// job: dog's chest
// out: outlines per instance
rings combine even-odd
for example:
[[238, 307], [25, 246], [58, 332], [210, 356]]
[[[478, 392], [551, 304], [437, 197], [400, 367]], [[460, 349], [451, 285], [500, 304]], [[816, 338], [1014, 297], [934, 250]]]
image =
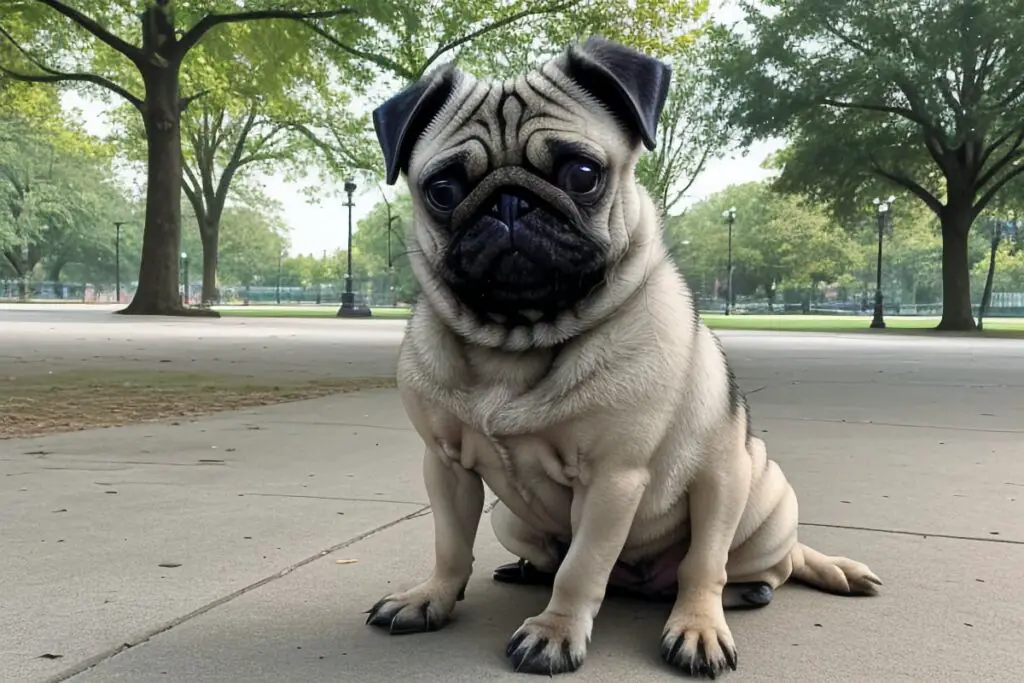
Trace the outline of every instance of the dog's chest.
[[482, 429], [514, 399], [522, 395], [542, 381], [551, 367], [553, 353], [545, 349], [513, 354], [474, 346], [466, 351], [466, 362], [473, 381], [468, 390], [468, 404], [473, 420], [472, 426]]
[[467, 392], [466, 408], [469, 414], [461, 427], [460, 458], [462, 465], [477, 471], [496, 495], [519, 514], [544, 527], [564, 527], [571, 497], [569, 488], [581, 472], [570, 429], [536, 430], [524, 424], [521, 433], [498, 438], [488, 434], [487, 425], [504, 411], [511, 401], [521, 396], [542, 381], [550, 369], [553, 352], [539, 351], [522, 354], [508, 354], [485, 349], [472, 349], [466, 356], [474, 382]]

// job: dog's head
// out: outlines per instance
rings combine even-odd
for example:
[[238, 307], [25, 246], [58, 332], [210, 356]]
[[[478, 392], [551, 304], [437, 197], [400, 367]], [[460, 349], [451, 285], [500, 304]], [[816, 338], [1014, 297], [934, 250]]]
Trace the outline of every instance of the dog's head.
[[652, 231], [649, 202], [633, 176], [642, 148], [654, 148], [657, 123], [669, 89], [670, 67], [628, 47], [599, 38], [593, 38], [538, 68], [508, 82], [483, 82], [450, 67], [438, 70], [389, 99], [373, 113], [374, 126], [385, 158], [387, 182], [392, 184], [405, 173], [414, 206], [412, 265], [432, 307], [459, 333], [477, 343], [508, 348], [553, 345], [581, 331], [583, 318], [594, 313], [593, 300], [614, 301], [607, 290], [612, 272], [628, 252], [638, 230]]

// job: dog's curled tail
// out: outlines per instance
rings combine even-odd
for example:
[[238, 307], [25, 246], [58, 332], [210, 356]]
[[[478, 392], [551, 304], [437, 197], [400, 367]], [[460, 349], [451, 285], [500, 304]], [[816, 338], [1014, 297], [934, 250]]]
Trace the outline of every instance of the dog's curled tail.
[[827, 556], [801, 543], [797, 543], [791, 553], [792, 569], [791, 576], [793, 580], [803, 583], [825, 592], [841, 595], [876, 595], [882, 582], [865, 564], [840, 556]]

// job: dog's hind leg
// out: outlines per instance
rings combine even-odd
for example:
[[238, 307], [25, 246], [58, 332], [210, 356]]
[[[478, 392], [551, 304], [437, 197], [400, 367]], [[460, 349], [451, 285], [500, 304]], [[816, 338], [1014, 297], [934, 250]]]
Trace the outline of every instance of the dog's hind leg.
[[[754, 487], [755, 506], [749, 504], [741, 526], [745, 523], [757, 526], [745, 541], [731, 550], [727, 567], [728, 582], [723, 592], [723, 605], [725, 609], [751, 609], [767, 606], [773, 598], [775, 590], [790, 577], [792, 566], [792, 550], [797, 542], [798, 503], [795, 493], [775, 464], [768, 461], [763, 468], [764, 473]], [[771, 510], [763, 518], [760, 510]], [[763, 444], [757, 443], [763, 451]]]
[[792, 564], [792, 579], [825, 592], [842, 595], [877, 595], [877, 587], [882, 585], [880, 579], [864, 564], [845, 557], [837, 556], [827, 556], [799, 542], [793, 549], [790, 557]]
[[531, 527], [499, 500], [490, 514], [492, 527], [499, 542], [510, 552], [521, 559], [517, 562], [501, 565], [494, 570], [494, 580], [506, 583], [553, 586], [554, 577], [563, 556], [556, 539]]
[[[754, 490], [761, 508], [772, 510], [743, 543], [731, 550], [727, 567], [728, 583], [722, 596], [725, 609], [738, 609], [764, 606], [771, 601], [774, 590], [791, 578], [826, 592], [844, 595], [874, 595], [881, 582], [867, 566], [844, 557], [828, 557], [797, 541], [798, 523], [798, 505], [795, 493], [776, 464], [767, 461], [764, 475]], [[763, 443], [755, 439], [758, 455], [763, 449]]]

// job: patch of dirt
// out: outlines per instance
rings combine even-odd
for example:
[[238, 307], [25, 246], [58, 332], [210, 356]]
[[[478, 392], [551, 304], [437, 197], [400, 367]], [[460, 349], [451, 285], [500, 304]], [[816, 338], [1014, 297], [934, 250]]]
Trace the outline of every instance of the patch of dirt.
[[239, 376], [167, 371], [127, 372], [105, 371], [73, 371], [39, 375], [0, 377], [0, 440], [179, 418], [190, 418], [225, 411], [296, 401], [364, 389], [392, 388], [396, 385], [392, 378], [354, 378], [323, 380], [308, 382], [282, 382]]

